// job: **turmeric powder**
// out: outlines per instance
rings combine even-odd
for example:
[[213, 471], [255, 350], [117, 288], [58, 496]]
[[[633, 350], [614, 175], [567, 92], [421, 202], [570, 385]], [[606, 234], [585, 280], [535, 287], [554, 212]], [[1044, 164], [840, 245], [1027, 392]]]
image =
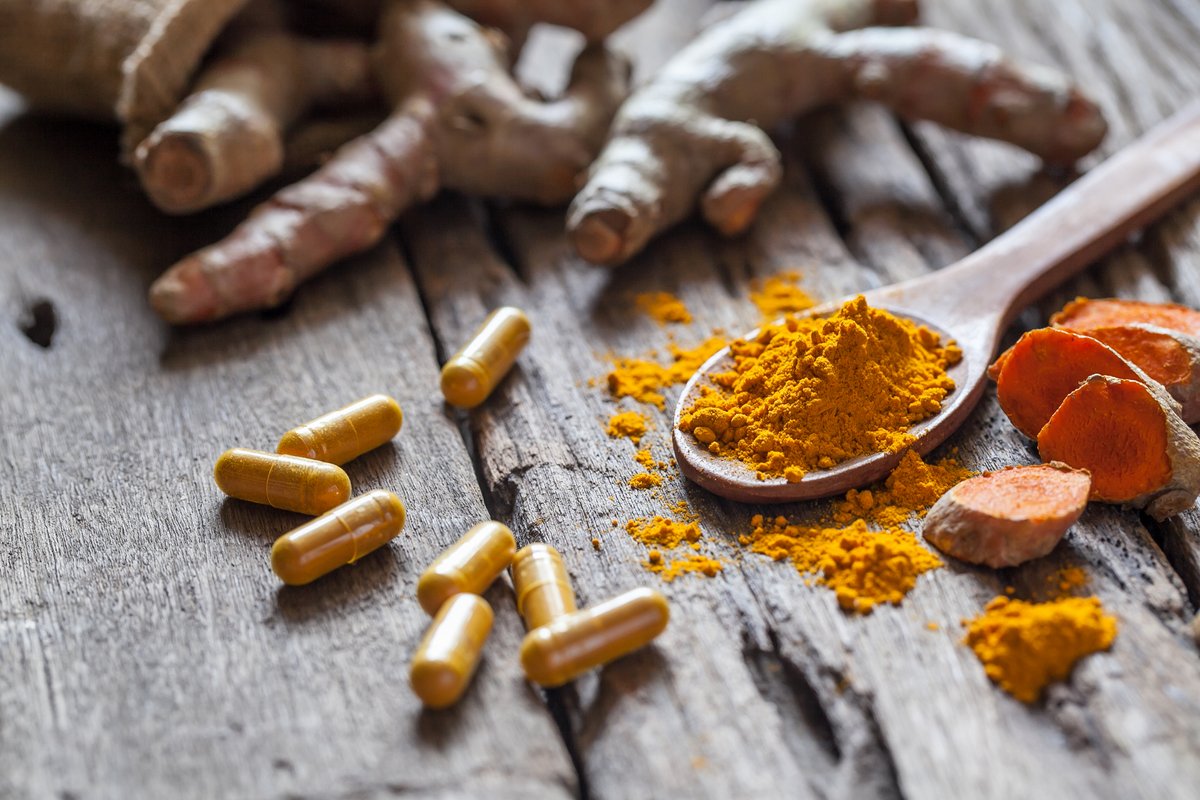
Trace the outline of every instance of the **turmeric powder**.
[[695, 573], [700, 573], [712, 578], [724, 569], [721, 561], [698, 553], [692, 553], [682, 558], [668, 562], [661, 560], [661, 553], [659, 560], [655, 562], [647, 561], [644, 565], [648, 570], [657, 574], [666, 582], [670, 582], [681, 575]]
[[967, 623], [968, 630], [965, 640], [982, 663], [988, 677], [1017, 699], [1028, 704], [1036, 702], [1047, 684], [1067, 678], [1077, 661], [1090, 654], [1110, 648], [1117, 632], [1117, 619], [1106, 614], [1098, 598], [1067, 598], [1045, 603], [1031, 603], [999, 596], [988, 603], [982, 615]]
[[616, 357], [612, 358], [613, 368], [606, 377], [608, 389], [615, 400], [627, 396], [635, 400], [665, 409], [665, 397], [661, 391], [673, 385], [685, 383], [700, 366], [728, 343], [723, 337], [714, 334], [692, 349], [684, 349], [673, 343], [667, 345], [673, 362], [665, 366], [647, 359]]
[[790, 524], [784, 516], [766, 520], [760, 513], [751, 519], [752, 531], [739, 538], [739, 542], [753, 551], [777, 560], [790, 559], [800, 573], [820, 573], [815, 581], [835, 591], [839, 606], [845, 611], [865, 614], [881, 603], [899, 604], [924, 572], [943, 566], [941, 560], [921, 545], [912, 533], [894, 528], [876, 532], [868, 530], [865, 521], [857, 520], [844, 528], [814, 527]]
[[861, 518], [885, 527], [899, 527], [914, 515], [923, 516], [943, 494], [955, 485], [972, 476], [972, 471], [963, 467], [952, 457], [946, 457], [935, 463], [926, 463], [915, 451], [909, 450], [887, 478], [882, 489], [849, 490], [843, 500], [834, 504], [833, 520], [842, 524]]
[[670, 323], [685, 324], [692, 322], [692, 316], [683, 301], [674, 295], [667, 292], [639, 293], [635, 298], [636, 304], [641, 311], [649, 316], [662, 326]]
[[634, 475], [629, 479], [628, 483], [631, 488], [638, 489], [648, 489], [657, 487], [662, 484], [662, 476], [648, 472], [642, 472]]
[[755, 279], [751, 285], [750, 299], [759, 310], [763, 324], [773, 322], [786, 315], [809, 309], [816, 305], [816, 301], [800, 287], [801, 273], [795, 269], [762, 279]]
[[625, 528], [632, 538], [649, 547], [672, 549], [685, 542], [691, 543], [700, 541], [701, 532], [697, 522], [681, 522], [658, 516], [648, 519], [634, 519], [626, 523]]
[[952, 343], [943, 344], [936, 332], [867, 305], [860, 295], [826, 318], [794, 319], [764, 328], [752, 339], [732, 342], [733, 370], [712, 376], [714, 386], [703, 386], [693, 405], [682, 413], [679, 427], [715, 454], [743, 461], [762, 479], [779, 476], [798, 482], [808, 470], [829, 468], [854, 456], [901, 449], [915, 440], [908, 430], [913, 425], [937, 413], [955, 384], [945, 370], [963, 357], [960, 349]]
[[612, 438], [628, 438], [637, 446], [642, 438], [646, 433], [648, 428], [648, 419], [643, 415], [635, 411], [618, 412], [609, 419], [606, 430], [607, 435]]

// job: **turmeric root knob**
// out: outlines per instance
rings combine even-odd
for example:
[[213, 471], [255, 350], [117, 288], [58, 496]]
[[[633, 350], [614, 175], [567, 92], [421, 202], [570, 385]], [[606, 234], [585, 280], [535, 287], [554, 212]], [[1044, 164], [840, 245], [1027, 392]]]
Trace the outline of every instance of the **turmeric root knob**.
[[923, 529], [925, 539], [945, 553], [961, 560], [997, 568], [1014, 566], [1049, 554], [1085, 509], [1091, 487], [1091, 479], [1087, 470], [1077, 470], [1057, 461], [1042, 465], [1014, 466], [983, 474], [959, 483], [944, 494], [927, 514]]
[[1137, 323], [1143, 323], [1200, 337], [1200, 311], [1182, 305], [1118, 299], [1093, 299], [1078, 297], [1050, 318], [1051, 326], [1079, 330]]
[[1190, 508], [1200, 493], [1200, 439], [1177, 415], [1174, 402], [1159, 385], [1094, 374], [1063, 400], [1037, 437], [1039, 453], [1045, 461], [1059, 461], [1092, 473], [1091, 499], [1141, 508], [1160, 521]]

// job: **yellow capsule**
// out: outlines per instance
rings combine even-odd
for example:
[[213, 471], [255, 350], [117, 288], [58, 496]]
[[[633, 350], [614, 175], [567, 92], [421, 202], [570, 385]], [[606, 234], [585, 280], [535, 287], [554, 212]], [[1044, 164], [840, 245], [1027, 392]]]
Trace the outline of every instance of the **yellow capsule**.
[[236, 448], [227, 451], [220, 456], [214, 468], [214, 477], [219, 489], [229, 496], [282, 509], [313, 515], [321, 514], [345, 502], [351, 496], [351, 485], [348, 475], [338, 466], [314, 460], [245, 449]]
[[452, 705], [462, 696], [478, 664], [483, 646], [490, 632], [493, 621], [492, 609], [484, 599], [474, 594], [458, 594], [442, 605], [422, 640], [412, 660], [410, 671], [410, 685], [426, 707], [442, 708]]
[[559, 553], [551, 546], [541, 543], [534, 543], [523, 548], [514, 555], [512, 566], [512, 575], [518, 611], [524, 619], [528, 631], [540, 627], [577, 609], [574, 595], [565, 566]]
[[521, 310], [511, 307], [501, 307], [492, 313], [470, 341], [446, 363], [441, 372], [441, 389], [447, 402], [459, 408], [471, 408], [481, 404], [510, 369], [529, 339], [531, 327], [528, 318]]
[[417, 588], [418, 599], [425, 611], [433, 616], [450, 597], [461, 593], [482, 594], [495, 579], [512, 561], [516, 548], [515, 538], [508, 527], [496, 521], [487, 521], [474, 526], [456, 542], [440, 554], [421, 575]]
[[647, 645], [666, 628], [669, 617], [669, 604], [659, 592], [640, 587], [591, 608], [572, 613], [530, 631], [523, 640], [520, 653], [521, 663], [527, 678], [535, 683], [548, 687], [561, 686], [590, 669], [607, 663]]
[[307, 584], [339, 567], [353, 562], [382, 546], [399, 534], [405, 523], [405, 507], [398, 497], [388, 491], [374, 490], [350, 501], [296, 528], [277, 539], [272, 548], [272, 568], [284, 583], [291, 585]]
[[345, 407], [321, 416], [284, 434], [277, 447], [278, 453], [318, 460], [340, 465], [384, 444], [396, 436], [401, 427], [403, 418], [401, 407], [393, 398], [382, 394], [375, 394], [357, 401]]

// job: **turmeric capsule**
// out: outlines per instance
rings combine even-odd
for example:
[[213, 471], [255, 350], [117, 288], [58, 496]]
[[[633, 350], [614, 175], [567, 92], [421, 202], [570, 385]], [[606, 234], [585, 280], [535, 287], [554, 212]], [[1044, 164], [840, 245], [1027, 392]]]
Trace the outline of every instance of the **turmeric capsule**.
[[341, 465], [391, 440], [400, 430], [403, 418], [401, 407], [393, 398], [382, 394], [376, 394], [362, 399], [340, 409], [321, 416], [284, 434], [277, 447], [277, 453], [318, 460]]
[[513, 557], [512, 572], [517, 608], [524, 620], [528, 631], [538, 628], [558, 618], [578, 610], [565, 566], [559, 553], [551, 546], [541, 543], [534, 543], [523, 548]]
[[447, 402], [459, 408], [471, 408], [481, 404], [510, 369], [529, 339], [531, 327], [528, 318], [521, 310], [511, 307], [501, 307], [492, 313], [470, 341], [444, 365], [441, 375], [441, 389]]
[[442, 605], [422, 640], [412, 660], [410, 671], [410, 683], [414, 692], [428, 708], [442, 708], [452, 705], [462, 696], [478, 664], [483, 646], [490, 632], [493, 621], [493, 613], [488, 603], [476, 594], [457, 594]]
[[418, 599], [425, 611], [433, 616], [451, 596], [463, 593], [482, 594], [495, 579], [511, 562], [516, 549], [515, 537], [507, 526], [495, 521], [487, 521], [474, 526], [456, 542], [440, 554], [421, 575], [417, 588]]
[[640, 587], [591, 608], [568, 614], [529, 632], [523, 640], [520, 656], [525, 675], [533, 682], [546, 687], [562, 686], [588, 670], [614, 660], [646, 645], [666, 628], [669, 617], [668, 602], [659, 592]]
[[351, 496], [351, 485], [348, 475], [338, 466], [319, 461], [244, 449], [236, 448], [227, 451], [220, 456], [214, 468], [214, 478], [219, 488], [229, 496], [282, 509], [313, 515], [321, 514], [345, 502]]
[[398, 497], [388, 491], [375, 490], [350, 501], [294, 529], [275, 541], [271, 554], [272, 568], [284, 583], [291, 585], [307, 584], [341, 566], [352, 563], [393, 539], [403, 528], [405, 521], [405, 507]]

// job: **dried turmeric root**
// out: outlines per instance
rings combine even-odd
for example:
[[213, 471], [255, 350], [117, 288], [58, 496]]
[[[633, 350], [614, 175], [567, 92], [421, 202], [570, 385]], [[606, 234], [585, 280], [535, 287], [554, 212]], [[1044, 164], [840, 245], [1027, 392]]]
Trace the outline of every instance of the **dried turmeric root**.
[[923, 526], [923, 537], [946, 554], [967, 562], [997, 568], [1014, 566], [1049, 554], [1085, 509], [1091, 488], [1090, 473], [1057, 462], [1047, 464], [1009, 467], [967, 479], [947, 491], [929, 511]]
[[1064, 306], [1062, 310], [1053, 315], [1050, 320], [1052, 326], [1080, 330], [1140, 323], [1182, 332], [1200, 338], [1200, 311], [1177, 304], [1115, 299], [1091, 299], [1079, 297]]
[[352, 40], [309, 40], [276, 28], [243, 33], [199, 74], [192, 94], [134, 150], [134, 165], [146, 193], [161, 210], [171, 213], [190, 213], [242, 195], [279, 172], [284, 164], [286, 131], [314, 106], [362, 104], [375, 96], [367, 45]]
[[602, 144], [604, 132], [626, 89], [629, 65], [600, 46], [588, 46], [576, 61], [570, 84], [563, 98], [546, 103], [526, 97], [509, 73], [505, 38], [432, 0], [391, 0], [383, 12], [375, 69], [383, 92], [395, 110], [378, 129], [341, 147], [323, 168], [264, 202], [224, 240], [184, 258], [155, 282], [150, 291], [151, 305], [168, 321], [180, 324], [214, 320], [234, 313], [277, 305], [300, 283], [337, 260], [372, 246], [401, 212], [445, 187], [482, 195], [504, 196], [552, 205], [571, 196], [576, 178]]
[[860, 98], [881, 102], [906, 118], [931, 120], [962, 131], [1012, 142], [1052, 163], [1071, 163], [1096, 148], [1107, 130], [1099, 108], [1062, 77], [1046, 69], [1014, 64], [992, 45], [947, 32], [907, 27], [874, 27], [911, 24], [916, 18], [917, 0], [759, 0], [701, 33], [627, 100], [616, 117], [608, 143], [568, 212], [568, 229], [576, 251], [589, 262], [610, 265], [622, 263], [641, 250], [654, 235], [686, 217], [698, 202], [704, 219], [727, 236], [744, 231], [780, 180], [782, 158], [764, 131], [819, 105]]
[[1092, 374], [1099, 374], [1146, 382], [1150, 380], [1143, 372], [1120, 356], [1117, 352], [1093, 338], [1062, 329], [1044, 328], [1029, 331], [999, 359], [990, 372], [996, 378], [998, 399], [1002, 408], [1016, 428], [1031, 439], [1036, 439], [1042, 428], [1067, 396]]
[[1190, 509], [1200, 492], [1200, 439], [1176, 414], [1173, 401], [1159, 385], [1095, 374], [1066, 397], [1037, 436], [1039, 454], [1046, 461], [1059, 461], [1092, 473], [1091, 499], [1143, 508], [1158, 521]]

